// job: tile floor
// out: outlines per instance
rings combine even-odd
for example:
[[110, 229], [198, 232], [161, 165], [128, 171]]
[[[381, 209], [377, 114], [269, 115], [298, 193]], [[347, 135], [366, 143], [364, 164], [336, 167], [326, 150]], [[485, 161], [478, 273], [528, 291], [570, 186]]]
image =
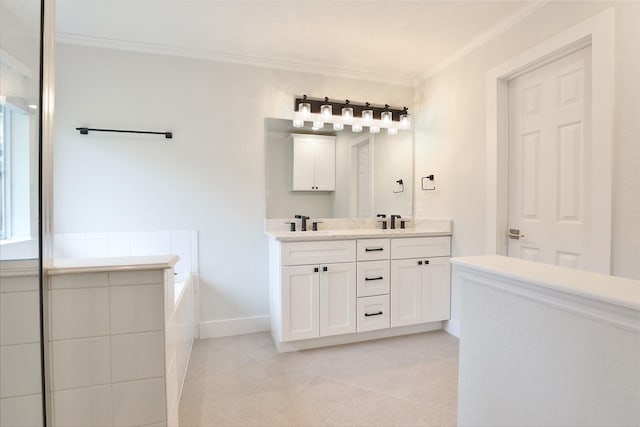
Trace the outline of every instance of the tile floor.
[[431, 332], [331, 347], [287, 353], [278, 353], [269, 333], [262, 333], [195, 341], [180, 406], [180, 426], [452, 426], [456, 424], [458, 363], [458, 339], [442, 331]]

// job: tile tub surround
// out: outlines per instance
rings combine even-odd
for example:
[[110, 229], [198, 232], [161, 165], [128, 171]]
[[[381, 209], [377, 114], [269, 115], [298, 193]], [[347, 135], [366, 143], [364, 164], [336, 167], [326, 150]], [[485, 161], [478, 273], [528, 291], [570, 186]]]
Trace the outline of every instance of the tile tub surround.
[[149, 256], [175, 254], [180, 258], [173, 270], [178, 274], [197, 274], [199, 270], [198, 259], [198, 232], [186, 230], [169, 230], [165, 231], [103, 232], [71, 233], [54, 234], [54, 259], [76, 259], [107, 257]]
[[[383, 230], [377, 219], [373, 218], [311, 218], [308, 222], [308, 231], [300, 232], [300, 220], [296, 220], [296, 232], [290, 232], [288, 223], [295, 220], [291, 218], [265, 219], [265, 232], [268, 236], [280, 241], [324, 240], [331, 238], [340, 239], [394, 237], [419, 237], [452, 235], [452, 220], [417, 217], [407, 217], [402, 219], [408, 220], [405, 229], [400, 229], [399, 220], [397, 220], [398, 228]], [[313, 221], [321, 221], [318, 225], [318, 231], [311, 231], [311, 225]]]
[[39, 290], [39, 264], [37, 260], [25, 261], [1, 261], [0, 280], [0, 426], [42, 426], [41, 368]]
[[51, 374], [52, 426], [76, 425], [91, 426], [126, 425], [177, 424], [177, 405], [195, 330], [193, 288], [188, 278], [177, 299], [175, 295], [173, 267], [177, 261], [177, 256], [156, 256], [70, 260], [55, 260], [48, 270], [49, 326], [49, 351]]

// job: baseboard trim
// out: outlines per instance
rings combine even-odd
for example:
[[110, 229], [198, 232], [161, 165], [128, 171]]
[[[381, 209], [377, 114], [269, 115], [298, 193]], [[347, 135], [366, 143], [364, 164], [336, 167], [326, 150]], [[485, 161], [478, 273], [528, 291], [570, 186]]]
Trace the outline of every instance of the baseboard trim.
[[450, 320], [448, 321], [443, 322], [443, 329], [448, 333], [458, 338], [460, 338], [460, 325], [459, 321]]
[[284, 342], [275, 342], [277, 348], [279, 352], [299, 351], [314, 348], [352, 343], [371, 340], [398, 336], [433, 331], [442, 329], [442, 321], [424, 323], [413, 325], [389, 328], [365, 332], [337, 335], [303, 340]]
[[199, 338], [203, 339], [246, 334], [258, 332], [270, 331], [270, 316], [260, 316], [209, 321], [201, 322], [199, 326]]

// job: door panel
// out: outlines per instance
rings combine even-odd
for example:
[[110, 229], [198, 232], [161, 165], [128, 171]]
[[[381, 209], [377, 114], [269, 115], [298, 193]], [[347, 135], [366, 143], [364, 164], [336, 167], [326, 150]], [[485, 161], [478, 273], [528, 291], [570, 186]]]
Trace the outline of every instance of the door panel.
[[314, 271], [315, 266], [304, 266], [282, 267], [282, 302], [283, 341], [314, 338], [319, 336], [319, 274]]
[[343, 264], [332, 264], [320, 266], [320, 336], [325, 336], [356, 332], [356, 263], [345, 263]]
[[422, 265], [418, 265], [418, 260], [414, 259], [407, 259], [403, 260], [391, 260], [391, 325], [392, 327], [416, 324], [421, 322], [422, 316]]
[[422, 300], [422, 322], [427, 322], [447, 320], [450, 318], [450, 258], [433, 258], [424, 266], [423, 275]]
[[528, 260], [582, 269], [585, 255], [598, 250], [596, 245], [586, 237], [591, 215], [587, 208], [591, 205], [589, 190], [593, 178], [589, 172], [591, 145], [590, 126], [591, 48], [587, 47], [511, 80], [509, 86], [509, 228], [519, 230], [521, 238], [508, 238], [508, 255]]

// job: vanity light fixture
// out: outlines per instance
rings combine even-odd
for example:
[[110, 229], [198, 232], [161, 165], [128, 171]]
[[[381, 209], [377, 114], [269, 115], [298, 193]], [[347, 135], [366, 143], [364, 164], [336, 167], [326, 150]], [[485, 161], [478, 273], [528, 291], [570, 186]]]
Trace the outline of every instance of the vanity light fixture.
[[342, 116], [342, 120], [344, 124], [349, 124], [353, 123], [354, 114], [353, 112], [353, 108], [349, 105], [350, 101], [347, 99], [345, 102], [344, 106], [341, 111]]
[[400, 129], [410, 129], [411, 125], [407, 106], [401, 109], [391, 107], [386, 103], [384, 107], [372, 106], [368, 101], [364, 104], [354, 104], [347, 100], [343, 103], [331, 101], [328, 96], [321, 99], [311, 99], [305, 95], [295, 99], [294, 108], [293, 126], [297, 128], [304, 127], [305, 122], [313, 122], [313, 130], [323, 129], [325, 124], [331, 124], [334, 130], [343, 130], [346, 125], [350, 125], [353, 132], [362, 132], [364, 127], [368, 127], [370, 133], [378, 133], [383, 129], [387, 129], [388, 135], [396, 135]]
[[309, 119], [311, 116], [311, 105], [307, 100], [307, 95], [304, 95], [302, 100], [298, 105], [298, 112], [299, 112], [302, 119]]
[[327, 122], [331, 121], [333, 115], [332, 112], [332, 105], [328, 103], [329, 99], [328, 97], [324, 97], [325, 103], [321, 105], [320, 109], [320, 113], [323, 120], [323, 121]]
[[404, 107], [401, 115], [400, 116], [400, 128], [402, 129], [406, 129], [410, 128], [411, 122], [410, 124], [410, 119], [407, 107]]
[[392, 114], [390, 110], [389, 112], [389, 105], [385, 103], [385, 109], [381, 114], [381, 119], [384, 125], [390, 125], [392, 121]]
[[374, 117], [374, 113], [372, 109], [370, 107], [370, 103], [366, 101], [365, 105], [365, 109], [363, 109], [361, 114], [362, 118], [363, 124], [368, 125], [369, 125], [374, 122], [373, 121]]

